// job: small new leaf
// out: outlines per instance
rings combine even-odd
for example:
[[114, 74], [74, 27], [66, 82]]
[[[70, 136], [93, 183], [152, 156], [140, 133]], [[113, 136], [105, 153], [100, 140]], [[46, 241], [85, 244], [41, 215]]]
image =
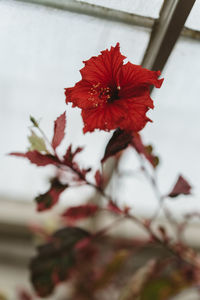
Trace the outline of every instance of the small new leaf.
[[52, 141], [52, 146], [54, 150], [59, 146], [63, 139], [65, 134], [66, 120], [66, 114], [65, 112], [60, 116], [58, 117], [54, 123], [54, 135]]
[[192, 188], [190, 184], [180, 175], [178, 178], [176, 183], [174, 187], [170, 193], [168, 195], [169, 197], [174, 198], [182, 194], [187, 195], [191, 194], [191, 188]]
[[34, 126], [38, 128], [39, 126], [39, 124], [33, 116], [30, 116], [30, 120]]
[[31, 131], [31, 135], [28, 138], [28, 139], [30, 143], [29, 151], [31, 151], [36, 150], [40, 152], [44, 152], [49, 153], [47, 149], [44, 141], [43, 138], [39, 137], [34, 131]]

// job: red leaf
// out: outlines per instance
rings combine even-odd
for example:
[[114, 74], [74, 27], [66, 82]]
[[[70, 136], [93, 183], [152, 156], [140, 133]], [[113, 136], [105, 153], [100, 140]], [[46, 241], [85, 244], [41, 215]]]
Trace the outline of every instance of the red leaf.
[[80, 147], [78, 147], [73, 153], [72, 149], [72, 145], [70, 145], [67, 150], [66, 153], [63, 158], [64, 158], [64, 162], [67, 166], [71, 167], [73, 165], [73, 161], [76, 155], [84, 149]]
[[49, 209], [55, 205], [58, 201], [61, 193], [69, 186], [61, 184], [56, 178], [52, 180], [50, 190], [43, 194], [41, 194], [35, 198], [35, 200], [37, 203], [37, 210], [39, 211], [43, 211]]
[[91, 171], [91, 168], [83, 169], [80, 168], [78, 164], [78, 163], [75, 162], [74, 159], [77, 154], [83, 150], [83, 148], [79, 147], [78, 146], [74, 152], [72, 150], [72, 145], [70, 145], [67, 150], [63, 158], [64, 159], [63, 162], [65, 165], [72, 169], [78, 174], [79, 174], [79, 180], [85, 180], [85, 177], [87, 173]]
[[95, 174], [95, 179], [97, 187], [101, 187], [103, 182], [102, 174], [101, 174], [99, 170], [97, 170]]
[[78, 221], [78, 220], [87, 218], [93, 215], [97, 212], [98, 208], [98, 206], [94, 204], [86, 204], [84, 205], [76, 206], [68, 208], [63, 214], [63, 216], [67, 221], [72, 223]]
[[60, 144], [63, 139], [65, 134], [66, 120], [66, 112], [63, 113], [63, 114], [58, 117], [54, 123], [54, 135], [52, 141], [52, 145], [53, 149], [56, 149]]
[[186, 195], [191, 194], [191, 188], [192, 188], [188, 182], [180, 175], [174, 187], [170, 193], [169, 192], [168, 196], [173, 198], [178, 196], [182, 194]]
[[20, 153], [16, 152], [10, 153], [10, 155], [22, 157], [29, 159], [30, 162], [37, 165], [38, 166], [45, 166], [50, 164], [57, 165], [59, 163], [58, 159], [51, 155], [44, 155], [39, 152], [35, 150], [34, 151], [30, 151], [25, 153]]
[[150, 163], [155, 169], [159, 163], [159, 158], [152, 153], [153, 149], [151, 145], [145, 146], [142, 141], [141, 137], [139, 133], [134, 133], [132, 143], [132, 145], [138, 153], [144, 155], [144, 156]]
[[113, 134], [107, 145], [105, 151], [104, 156], [101, 161], [102, 162], [103, 162], [108, 158], [116, 154], [122, 150], [124, 150], [132, 141], [132, 136], [131, 132], [129, 132], [119, 129], [117, 129]]
[[[36, 292], [41, 298], [47, 299], [49, 295], [53, 292], [57, 284], [61, 282], [65, 282], [69, 279], [72, 268], [76, 268], [77, 256], [77, 249], [75, 249], [76, 244], [81, 240], [85, 238], [90, 236], [90, 233], [80, 228], [76, 227], [64, 227], [53, 233], [49, 242], [44, 244], [37, 247], [37, 254], [31, 261], [30, 267], [31, 275], [31, 281]], [[58, 299], [54, 293], [53, 299]]]
[[124, 213], [113, 201], [109, 201], [107, 208], [111, 211], [117, 214], [123, 214]]

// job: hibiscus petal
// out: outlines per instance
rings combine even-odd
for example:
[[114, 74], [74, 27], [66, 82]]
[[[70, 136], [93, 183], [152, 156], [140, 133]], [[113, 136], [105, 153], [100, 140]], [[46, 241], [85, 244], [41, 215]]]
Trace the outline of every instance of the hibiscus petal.
[[146, 98], [142, 97], [141, 98], [121, 99], [118, 101], [121, 108], [123, 110], [126, 112], [126, 118], [122, 119], [121, 120], [118, 125], [119, 127], [120, 128], [124, 130], [137, 132], [144, 128], [144, 127], [148, 121], [152, 121], [146, 116], [146, 112], [150, 109], [148, 103], [152, 101], [150, 98]]
[[82, 116], [84, 124], [83, 132], [85, 133], [89, 131], [91, 132], [97, 129], [108, 131], [118, 128], [120, 124], [127, 116], [126, 111], [125, 113], [124, 107], [118, 105], [117, 100], [116, 103], [109, 104], [105, 104], [104, 106], [96, 108], [82, 110]]
[[131, 98], [133, 97], [129, 98], [132, 103], [132, 101], [136, 104], [144, 105], [145, 106], [152, 109], [154, 108], [153, 100], [151, 99], [149, 91], [145, 93], [144, 92], [143, 96], [139, 97]]
[[80, 70], [83, 79], [93, 83], [98, 83], [98, 82], [104, 85], [118, 85], [118, 80], [119, 72], [123, 63], [123, 61], [126, 57], [121, 54], [120, 51], [119, 43], [117, 43], [115, 47], [111, 47], [111, 49], [110, 50], [106, 49], [107, 50], [102, 51], [100, 55], [95, 57], [95, 56], [86, 61], [84, 61], [85, 65], [85, 67]]
[[160, 71], [151, 71], [147, 69], [140, 67], [142, 66], [131, 64], [133, 63], [128, 62], [128, 63], [122, 66], [120, 76], [120, 89], [121, 87], [120, 93], [122, 97], [123, 98], [124, 98], [141, 94], [146, 92], [150, 85], [154, 85], [155, 87], [160, 88], [162, 84], [163, 80], [164, 79], [159, 79], [157, 78], [161, 75]]
[[101, 98], [100, 100], [98, 93], [93, 89], [92, 91], [92, 85], [88, 81], [82, 80], [81, 80], [72, 88], [67, 88], [65, 89], [66, 103], [72, 102], [74, 107], [76, 106], [80, 108], [86, 109], [90, 108], [95, 107], [100, 104], [101, 104]]

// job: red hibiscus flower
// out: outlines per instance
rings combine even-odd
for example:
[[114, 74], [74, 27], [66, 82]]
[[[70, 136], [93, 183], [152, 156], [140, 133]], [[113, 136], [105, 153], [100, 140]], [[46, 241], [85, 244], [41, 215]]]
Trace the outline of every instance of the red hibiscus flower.
[[88, 60], [84, 62], [85, 66], [80, 71], [82, 78], [74, 87], [65, 89], [66, 103], [72, 102], [74, 107], [78, 107], [82, 109], [82, 116], [84, 124], [83, 133], [97, 129], [109, 131], [118, 128], [129, 131], [140, 131], [150, 119], [145, 115], [149, 108], [154, 108], [152, 99], [150, 97], [150, 86], [153, 85], [159, 89], [164, 79], [158, 79], [160, 72], [151, 71], [129, 62], [124, 64], [125, 57], [120, 53], [119, 42], [115, 47], [102, 51], [100, 55], [96, 57], [92, 57]]

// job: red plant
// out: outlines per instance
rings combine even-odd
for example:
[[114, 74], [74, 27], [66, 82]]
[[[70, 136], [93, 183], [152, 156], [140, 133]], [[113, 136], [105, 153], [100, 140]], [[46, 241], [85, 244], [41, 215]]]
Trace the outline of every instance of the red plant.
[[[119, 52], [119, 44], [109, 50], [102, 51], [100, 55], [85, 61], [85, 66], [81, 71], [82, 79], [74, 87], [65, 89], [66, 101], [82, 109], [82, 115], [84, 123], [84, 132], [100, 129], [108, 131], [116, 129], [106, 146], [101, 163], [101, 169], [93, 173], [93, 181], [88, 180], [88, 174], [92, 168], [82, 169], [76, 160], [76, 156], [84, 149], [79, 147], [72, 151], [72, 145], [68, 146], [62, 156], [57, 154], [57, 148], [63, 140], [66, 127], [66, 113], [59, 116], [54, 123], [54, 130], [53, 139], [49, 142], [36, 120], [31, 117], [34, 128], [40, 132], [40, 137], [33, 130], [30, 138], [30, 151], [23, 153], [13, 152], [12, 155], [26, 158], [32, 163], [42, 167], [53, 165], [56, 170], [56, 176], [50, 180], [50, 186], [46, 193], [41, 194], [34, 199], [40, 212], [51, 208], [59, 202], [59, 197], [67, 188], [84, 185], [92, 187], [102, 197], [103, 201], [98, 196], [93, 204], [92, 199], [77, 206], [71, 205], [61, 215], [61, 221], [63, 226], [47, 237], [46, 243], [38, 248], [37, 255], [33, 258], [30, 266], [32, 283], [38, 295], [45, 297], [52, 293], [56, 285], [67, 280], [74, 286], [70, 299], [80, 300], [105, 299], [111, 300], [116, 298], [101, 293], [109, 288], [118, 293], [118, 299], [128, 300], [133, 299], [152, 300], [162, 300], [167, 299], [189, 285], [199, 284], [200, 264], [200, 256], [192, 249], [181, 241], [181, 236], [189, 219], [197, 214], [188, 216], [181, 225], [174, 221], [170, 213], [163, 204], [165, 199], [174, 198], [180, 195], [187, 195], [191, 193], [191, 185], [180, 175], [171, 192], [164, 195], [160, 193], [155, 174], [159, 159], [155, 156], [151, 145], [144, 145], [138, 131], [142, 129], [149, 120], [146, 114], [149, 108], [153, 108], [153, 103], [150, 97], [150, 84], [160, 88], [163, 79], [157, 79], [161, 72], [154, 72], [129, 63], [123, 64], [125, 57]], [[106, 190], [107, 179], [104, 173], [104, 164], [111, 155], [118, 161], [121, 153], [129, 146], [133, 148], [139, 156], [141, 164], [140, 171], [144, 173], [151, 184], [159, 203], [158, 209], [153, 218], [143, 218], [133, 214], [129, 207], [120, 207], [118, 202]], [[140, 268], [136, 270], [130, 267], [135, 253], [152, 244], [163, 247], [168, 254], [165, 258], [149, 260]], [[124, 219], [132, 221], [143, 228], [147, 236], [143, 238], [139, 236], [135, 238], [119, 237], [115, 239], [108, 236], [109, 231]], [[93, 218], [104, 212], [113, 216], [114, 221], [106, 226], [101, 224], [100, 229], [92, 228], [90, 232], [74, 225], [86, 219]], [[164, 225], [160, 225], [152, 230], [152, 224], [162, 207], [167, 222], [176, 224], [177, 239], [173, 241]], [[152, 168], [152, 173], [146, 167], [146, 163]], [[26, 294], [21, 294], [21, 298], [28, 299]], [[39, 228], [38, 232], [43, 234], [43, 230]]]

